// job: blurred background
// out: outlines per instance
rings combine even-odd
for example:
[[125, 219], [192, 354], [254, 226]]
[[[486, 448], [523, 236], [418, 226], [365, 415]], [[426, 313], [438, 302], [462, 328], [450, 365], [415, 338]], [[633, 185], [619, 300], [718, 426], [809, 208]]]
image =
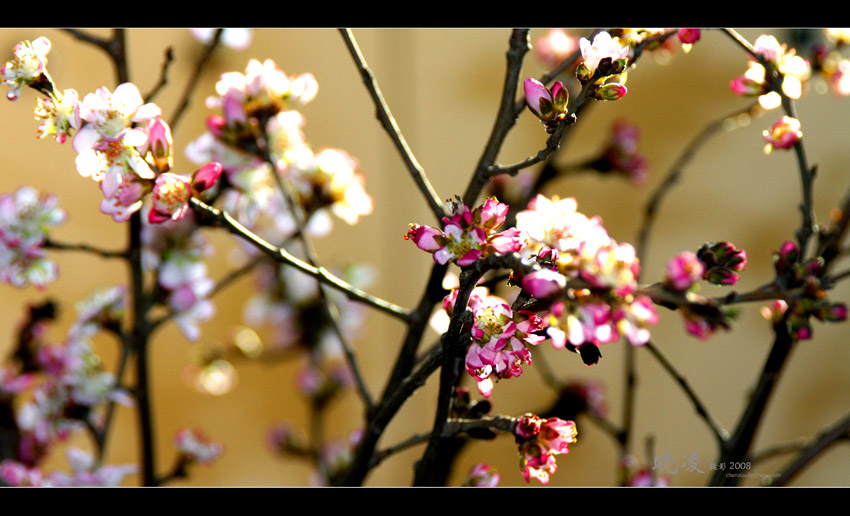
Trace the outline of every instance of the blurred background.
[[[370, 262], [378, 273], [369, 292], [403, 306], [414, 307], [422, 293], [433, 258], [402, 239], [410, 222], [433, 224], [432, 216], [375, 116], [375, 109], [337, 29], [256, 29], [248, 50], [218, 49], [206, 67], [191, 103], [174, 134], [177, 172], [190, 173], [197, 168], [182, 155], [186, 144], [205, 132], [205, 100], [222, 72], [244, 71], [249, 58], [272, 59], [289, 75], [312, 73], [320, 84], [317, 98], [299, 110], [307, 117], [304, 131], [313, 149], [340, 148], [357, 158], [375, 209], [355, 227], [336, 220], [332, 234], [316, 243], [324, 265]], [[305, 429], [309, 409], [295, 387], [300, 361], [257, 362], [233, 360], [237, 381], [222, 395], [201, 394], [186, 379], [201, 346], [223, 346], [243, 320], [243, 308], [252, 291], [252, 276], [245, 276], [215, 297], [216, 317], [203, 324], [200, 343], [188, 343], [172, 322], [157, 331], [150, 351], [157, 458], [161, 473], [174, 462], [174, 433], [182, 427], [197, 427], [224, 446], [224, 455], [211, 466], [192, 467], [189, 478], [171, 485], [216, 486], [310, 486], [312, 467], [306, 462], [270, 451], [267, 430], [281, 421]], [[590, 173], [561, 178], [549, 184], [545, 194], [576, 197], [581, 213], [600, 216], [614, 240], [636, 243], [645, 203], [685, 147], [708, 123], [751, 102], [730, 92], [729, 82], [746, 72], [747, 55], [722, 31], [706, 30], [687, 55], [680, 49], [642, 57], [628, 78], [629, 94], [617, 102], [596, 103], [581, 116], [557, 162], [569, 165], [594, 156], [606, 144], [613, 122], [622, 119], [640, 126], [640, 150], [649, 160], [649, 176], [644, 185], [633, 185], [623, 177]], [[463, 193], [492, 128], [502, 89], [510, 28], [491, 29], [354, 29], [354, 34], [407, 141], [442, 199]], [[642, 268], [642, 281], [657, 282], [669, 257], [709, 241], [729, 241], [748, 252], [749, 264], [735, 290], [746, 292], [773, 279], [772, 254], [799, 227], [800, 179], [792, 152], [764, 154], [762, 134], [781, 115], [776, 110], [717, 136], [700, 150], [662, 205]], [[75, 171], [72, 145], [37, 139], [32, 112], [36, 92], [26, 89], [19, 100], [0, 104], [4, 164], [0, 192], [11, 192], [24, 184], [56, 194], [69, 219], [51, 235], [61, 242], [85, 242], [111, 249], [124, 247], [126, 228], [99, 212], [100, 191]], [[661, 308], [653, 339], [686, 378], [712, 413], [728, 430], [734, 428], [772, 343], [772, 329], [760, 314], [761, 303], [744, 304], [732, 330], [700, 342], [686, 333], [680, 315]], [[755, 441], [755, 450], [809, 436], [845, 415], [850, 407], [850, 337], [847, 324], [814, 324], [814, 339], [797, 344], [775, 391]], [[712, 436], [677, 384], [645, 350], [637, 349], [638, 383], [633, 449], [639, 464], [651, 467], [654, 457], [668, 454], [680, 468], [668, 477], [674, 486], [706, 485], [718, 453]], [[817, 91], [814, 78], [797, 106], [810, 163], [819, 165], [814, 195], [817, 220], [824, 221], [850, 188], [850, 99]], [[64, 308], [50, 335], [59, 342], [76, 316], [72, 305], [96, 289], [127, 282], [125, 264], [76, 252], [55, 252], [60, 277], [44, 291], [0, 284], [0, 355], [8, 356], [26, 304], [54, 297]], [[174, 50], [166, 87], [155, 100], [169, 120], [204, 46], [185, 29], [129, 29], [128, 36], [130, 76], [144, 95], [157, 83], [167, 46]], [[53, 42], [48, 68], [60, 89], [75, 88], [82, 97], [102, 85], [114, 89], [115, 73], [104, 52], [58, 29], [0, 29], [0, 46], [9, 57], [17, 41], [45, 36]], [[619, 449], [610, 437], [587, 419], [578, 419], [578, 442], [558, 461], [550, 486], [609, 486], [617, 483]], [[625, 341], [604, 346], [599, 364], [587, 368], [576, 355], [545, 344], [539, 350], [561, 381], [596, 381], [604, 385], [609, 419], [621, 422]], [[370, 311], [354, 341], [370, 392], [380, 393], [403, 336], [403, 325], [384, 315]], [[493, 413], [516, 416], [548, 406], [555, 397], [532, 363], [521, 377], [498, 383], [491, 398]], [[511, 435], [466, 446], [448, 485], [459, 485], [476, 463], [485, 462], [501, 471], [503, 486], [525, 486]], [[432, 428], [437, 382], [434, 377], [407, 402], [381, 439], [380, 449]], [[812, 463], [793, 485], [850, 485], [850, 448], [845, 441]], [[543, 149], [547, 135], [538, 121], [525, 111], [498, 156], [501, 164], [514, 163]], [[135, 410], [119, 407], [106, 461], [113, 464], [138, 463]], [[367, 479], [366, 486], [410, 485], [423, 444], [386, 459]], [[363, 406], [352, 391], [332, 403], [326, 437], [343, 440], [363, 422]], [[220, 278], [233, 268], [233, 239], [225, 233], [205, 232], [217, 251], [208, 261], [211, 278]], [[527, 54], [521, 77], [539, 77], [550, 67], [533, 52]], [[740, 30], [749, 41], [768, 32], [784, 43], [800, 37], [800, 30]], [[117, 362], [117, 345], [108, 337], [98, 337], [97, 349], [107, 366]], [[44, 470], [68, 469], [62, 447], [55, 448]], [[786, 455], [757, 465], [753, 472], [773, 473], [790, 459]], [[835, 301], [850, 302], [850, 289], [845, 281], [829, 295]], [[694, 455], [702, 472], [686, 472], [681, 464]], [[70, 444], [89, 448], [88, 439], [79, 435]], [[439, 337], [431, 331], [422, 342], [427, 347]], [[802, 31], [805, 38], [820, 39], [820, 31]], [[655, 445], [649, 457], [643, 444], [651, 437]], [[110, 36], [109, 29], [90, 29], [93, 34]], [[534, 29], [532, 43], [547, 32]], [[759, 485], [755, 476], [742, 485]], [[580, 37], [590, 30], [569, 30]]]

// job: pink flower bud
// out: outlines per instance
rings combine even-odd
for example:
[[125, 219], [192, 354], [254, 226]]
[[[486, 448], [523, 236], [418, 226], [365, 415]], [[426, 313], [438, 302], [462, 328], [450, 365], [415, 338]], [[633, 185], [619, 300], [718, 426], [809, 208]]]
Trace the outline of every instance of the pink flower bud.
[[700, 29], [692, 28], [683, 28], [678, 31], [677, 35], [681, 43], [686, 44], [692, 44], [700, 39], [701, 31]]
[[766, 93], [766, 86], [763, 82], [758, 82], [745, 76], [741, 76], [729, 82], [730, 89], [738, 95], [747, 96], [756, 96]]
[[191, 183], [193, 192], [197, 194], [211, 188], [217, 181], [223, 170], [222, 164], [218, 162], [211, 162], [197, 170], [192, 177]]
[[524, 87], [526, 102], [530, 110], [539, 118], [544, 121], [548, 121], [552, 119], [554, 115], [554, 100], [550, 91], [541, 83], [535, 79], [531, 78], [527, 78], [524, 82]]

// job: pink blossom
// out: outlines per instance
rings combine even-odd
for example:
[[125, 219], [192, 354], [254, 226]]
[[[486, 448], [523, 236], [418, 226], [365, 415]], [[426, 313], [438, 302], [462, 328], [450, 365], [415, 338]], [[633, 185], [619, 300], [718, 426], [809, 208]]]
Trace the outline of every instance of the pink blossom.
[[772, 125], [770, 129], [763, 132], [763, 135], [767, 143], [765, 147], [765, 153], [769, 153], [773, 149], [790, 149], [801, 139], [803, 135], [800, 122], [795, 118], [784, 116]]
[[28, 86], [39, 80], [46, 70], [47, 56], [51, 48], [51, 43], [46, 37], [40, 37], [33, 41], [22, 41], [15, 45], [13, 59], [6, 62], [4, 66], [0, 68], [0, 74], [2, 74], [2, 82], [12, 88], [7, 94], [8, 100], [16, 100], [24, 86]]
[[523, 246], [520, 232], [514, 228], [498, 233], [494, 230], [504, 221], [507, 206], [490, 199], [473, 211], [459, 201], [451, 203], [451, 216], [443, 219], [444, 225], [443, 230], [417, 224], [411, 224], [410, 229], [404, 238], [412, 241], [421, 249], [433, 254], [435, 261], [442, 264], [453, 261], [460, 266], [467, 266], [484, 256], [494, 253], [503, 253], [517, 251]]
[[159, 223], [169, 220], [177, 220], [183, 217], [188, 210], [188, 202], [191, 195], [191, 189], [188, 179], [176, 174], [164, 173], [157, 176], [152, 193], [152, 206], [148, 217], [149, 223]]
[[80, 114], [78, 93], [72, 89], [67, 89], [62, 93], [56, 93], [51, 97], [37, 99], [37, 104], [34, 109], [35, 119], [42, 121], [38, 128], [40, 139], [51, 135], [59, 143], [64, 143], [74, 130], [78, 130], [82, 125], [82, 120]]
[[80, 106], [80, 115], [88, 124], [82, 128], [75, 138], [74, 147], [77, 152], [92, 148], [98, 141], [118, 141], [123, 139], [127, 145], [136, 147], [145, 143], [146, 137], [143, 130], [131, 128], [131, 123], [146, 122], [161, 115], [161, 109], [153, 103], [145, 104], [137, 87], [131, 83], [122, 83], [112, 93], [105, 87], [98, 88], [95, 93], [86, 95]]
[[594, 38], [592, 44], [587, 38], [581, 38], [579, 44], [584, 61], [584, 66], [593, 74], [597, 69], [602, 60], [608, 58], [613, 62], [618, 60], [627, 58], [630, 50], [628, 46], [621, 46], [619, 42], [616, 38], [612, 38], [608, 32], [600, 31]]
[[532, 477], [544, 484], [548, 484], [549, 476], [557, 471], [557, 466], [554, 455], [569, 453], [568, 445], [576, 442], [577, 431], [574, 422], [562, 420], [556, 417], [546, 419], [542, 419], [533, 414], [527, 414], [519, 418], [514, 432], [518, 442], [521, 459], [521, 470], [525, 480], [529, 482]]

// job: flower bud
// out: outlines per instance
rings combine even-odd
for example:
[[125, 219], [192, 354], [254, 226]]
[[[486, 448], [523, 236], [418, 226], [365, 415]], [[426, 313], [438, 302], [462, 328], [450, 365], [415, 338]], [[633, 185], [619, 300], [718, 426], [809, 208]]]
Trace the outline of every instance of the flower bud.
[[551, 120], [554, 115], [554, 111], [553, 98], [551, 92], [541, 83], [535, 79], [531, 78], [527, 78], [524, 82], [524, 87], [527, 106], [538, 118], [545, 122]]
[[686, 44], [692, 44], [696, 42], [700, 39], [701, 33], [701, 29], [691, 28], [683, 28], [678, 31], [677, 35], [681, 43]]
[[169, 171], [173, 165], [173, 143], [171, 131], [169, 125], [159, 117], [151, 120], [145, 128], [145, 133], [147, 136], [148, 140], [144, 147], [140, 152], [144, 157], [149, 151], [150, 155], [149, 163], [160, 173]]
[[625, 85], [618, 83], [608, 83], [595, 90], [594, 97], [599, 100], [612, 101], [617, 100], [626, 95], [628, 91]]

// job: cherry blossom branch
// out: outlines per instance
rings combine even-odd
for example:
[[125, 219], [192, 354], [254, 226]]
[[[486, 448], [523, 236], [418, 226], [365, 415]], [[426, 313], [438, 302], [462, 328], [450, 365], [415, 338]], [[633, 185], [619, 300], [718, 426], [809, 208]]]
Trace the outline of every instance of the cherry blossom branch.
[[824, 452], [834, 444], [843, 439], [850, 439], [850, 413], [836, 423], [822, 432], [813, 442], [800, 452], [797, 458], [782, 471], [778, 477], [771, 478], [767, 485], [772, 486], [781, 486], [785, 485], [795, 477], [801, 470], [815, 459], [819, 455]]
[[[802, 196], [802, 202], [800, 209], [802, 216], [802, 222], [800, 227], [797, 231], [797, 237], [800, 249], [800, 261], [805, 259], [808, 242], [810, 238], [816, 231], [812, 188], [816, 169], [809, 166], [806, 157], [805, 149], [801, 138], [795, 142], [793, 147], [797, 159], [801, 182]], [[794, 103], [785, 93], [782, 88], [783, 76], [768, 63], [764, 55], [760, 53], [744, 38], [731, 28], [724, 28], [724, 32], [734, 41], [744, 48], [765, 70], [765, 77], [770, 89], [780, 96], [783, 109], [788, 117], [797, 118]]]
[[644, 346], [659, 362], [680, 386], [692, 403], [697, 413], [705, 422], [711, 430], [720, 447], [729, 438], [729, 434], [723, 427], [720, 422], [713, 417], [692, 388], [687, 380], [675, 367], [662, 351], [650, 340]]
[[443, 203], [431, 184], [421, 166], [416, 159], [403, 136], [383, 97], [373, 73], [368, 66], [350, 29], [340, 29], [341, 34], [352, 57], [371, 96], [376, 108], [376, 117], [389, 135], [400, 154], [411, 176], [428, 203], [437, 220], [441, 220], [446, 215]]
[[470, 294], [476, 286], [478, 281], [487, 271], [501, 269], [511, 269], [525, 274], [541, 268], [539, 264], [529, 262], [521, 257], [519, 253], [507, 253], [491, 255], [462, 268], [454, 311], [448, 329], [442, 338], [443, 362], [441, 366], [439, 391], [432, 435], [427, 448], [416, 467], [414, 486], [433, 485], [435, 478], [437, 466], [440, 462], [450, 411], [452, 396], [464, 365], [464, 358], [467, 342], [470, 338], [469, 333], [462, 330], [470, 314], [467, 309]]
[[367, 293], [332, 274], [322, 267], [315, 267], [289, 253], [285, 249], [272, 245], [242, 225], [227, 212], [208, 205], [196, 198], [192, 198], [190, 204], [202, 223], [221, 226], [229, 232], [243, 239], [277, 262], [291, 266], [308, 275], [320, 280], [324, 283], [344, 293], [350, 299], [367, 305], [401, 320], [407, 322], [411, 317], [411, 310], [394, 304]]
[[192, 75], [187, 83], [180, 101], [177, 108], [168, 123], [173, 133], [177, 124], [188, 107], [190, 100], [204, 67], [219, 43], [224, 29], [220, 28], [215, 31], [211, 40], [205, 47], [203, 52], [199, 57], [197, 61]]
[[511, 34], [507, 54], [507, 65], [502, 96], [496, 120], [487, 143], [475, 171], [463, 196], [463, 200], [466, 205], [473, 205], [490, 178], [488, 171], [495, 161], [508, 133], [515, 123], [514, 103], [517, 95], [519, 76], [525, 54], [530, 50], [529, 29], [514, 29]]
[[75, 244], [58, 242], [54, 240], [48, 239], [43, 243], [42, 248], [64, 251], [79, 251], [91, 253], [106, 258], [128, 258], [126, 251], [119, 251], [103, 249], [83, 243], [73, 243]]

